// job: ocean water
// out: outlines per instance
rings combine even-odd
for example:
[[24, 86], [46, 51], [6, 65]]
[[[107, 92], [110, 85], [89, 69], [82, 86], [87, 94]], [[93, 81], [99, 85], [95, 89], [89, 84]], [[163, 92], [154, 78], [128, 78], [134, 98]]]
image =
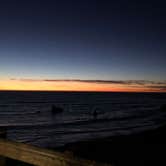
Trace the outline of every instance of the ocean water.
[[[8, 139], [31, 144], [43, 147], [53, 148], [59, 146], [72, 142], [96, 138], [100, 138], [109, 136], [129, 134], [142, 131], [143, 130], [149, 130], [164, 124], [166, 121], [166, 112], [158, 110], [162, 105], [166, 103], [166, 93], [102, 93], [80, 92], [14, 92], [0, 91], [0, 126], [7, 128], [7, 135]], [[53, 114], [51, 110], [52, 105], [54, 105], [63, 108], [63, 113]], [[95, 119], [93, 113], [96, 108], [98, 115]]]

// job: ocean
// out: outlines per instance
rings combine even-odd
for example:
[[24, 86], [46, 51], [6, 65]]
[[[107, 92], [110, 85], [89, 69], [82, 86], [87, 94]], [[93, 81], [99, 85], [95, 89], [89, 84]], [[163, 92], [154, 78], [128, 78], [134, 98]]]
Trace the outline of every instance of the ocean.
[[[120, 93], [88, 92], [36, 92], [0, 91], [0, 128], [6, 128], [7, 132], [7, 137], [8, 139], [26, 143], [42, 147], [52, 148], [65, 145], [65, 144], [73, 142], [97, 138], [101, 138], [109, 136], [129, 134], [156, 128], [162, 125], [166, 122], [166, 112], [158, 110], [162, 105], [166, 104], [166, 93]], [[62, 113], [53, 113], [52, 108], [53, 104], [54, 105], [63, 109]], [[95, 117], [93, 113], [96, 109], [97, 114]]]

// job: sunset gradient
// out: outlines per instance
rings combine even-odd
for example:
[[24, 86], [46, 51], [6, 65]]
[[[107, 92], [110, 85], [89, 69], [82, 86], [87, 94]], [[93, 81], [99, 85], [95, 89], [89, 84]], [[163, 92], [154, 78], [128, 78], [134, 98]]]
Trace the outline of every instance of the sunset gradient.
[[145, 83], [142, 85], [138, 84], [136, 80], [133, 84], [123, 82], [119, 82], [118, 81], [114, 83], [113, 80], [111, 83], [107, 82], [106, 83], [102, 81], [101, 82], [95, 81], [89, 80], [91, 81], [77, 80], [41, 80], [21, 79], [13, 79], [7, 80], [9, 79], [2, 79], [4, 80], [0, 80], [0, 90], [12, 90], [41, 91], [90, 91], [119, 92], [166, 92], [166, 89], [164, 89], [162, 84], [162, 89], [161, 86], [161, 82], [160, 84], [156, 83], [156, 85], [149, 83]]
[[7, 1], [1, 1], [0, 6], [0, 90], [24, 90], [57, 91], [106, 91], [117, 92], [121, 91], [126, 92], [166, 92], [166, 11], [162, 3], [157, 6], [155, 1], [127, 1], [121, 0], [117, 1], [87, 0], [56, 0], [52, 1], [48, 0], [38, 1], [31, 0], [25, 1], [15, 1], [11, 0], [11, 2]]

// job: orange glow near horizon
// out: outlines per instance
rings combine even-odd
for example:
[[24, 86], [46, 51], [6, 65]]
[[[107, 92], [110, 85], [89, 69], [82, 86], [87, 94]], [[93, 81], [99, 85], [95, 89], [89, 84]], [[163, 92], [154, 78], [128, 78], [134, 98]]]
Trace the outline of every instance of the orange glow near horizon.
[[119, 84], [115, 84], [93, 83], [87, 82], [67, 81], [43, 81], [23, 80], [0, 80], [0, 90], [20, 90], [27, 91], [99, 91], [110, 92], [108, 91], [115, 92], [161, 92], [161, 90], [156, 88], [155, 89], [151, 89], [143, 86], [135, 86]]

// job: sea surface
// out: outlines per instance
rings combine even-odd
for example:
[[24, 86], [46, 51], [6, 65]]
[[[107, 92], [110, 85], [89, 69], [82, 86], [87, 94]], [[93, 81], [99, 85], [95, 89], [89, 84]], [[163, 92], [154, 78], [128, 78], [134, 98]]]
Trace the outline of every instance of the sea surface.
[[[27, 92], [5, 91], [0, 91], [0, 128], [7, 128], [7, 135], [8, 139], [48, 148], [52, 148], [76, 141], [99, 138], [116, 135], [121, 135], [135, 133], [144, 130], [148, 130], [156, 128], [162, 125], [166, 122], [166, 112], [158, 110], [162, 105], [166, 103], [166, 93], [119, 93], [73, 92]], [[63, 112], [56, 114], [52, 112], [52, 105], [54, 105], [63, 108]], [[94, 110], [97, 110], [97, 116], [93, 117]]]

